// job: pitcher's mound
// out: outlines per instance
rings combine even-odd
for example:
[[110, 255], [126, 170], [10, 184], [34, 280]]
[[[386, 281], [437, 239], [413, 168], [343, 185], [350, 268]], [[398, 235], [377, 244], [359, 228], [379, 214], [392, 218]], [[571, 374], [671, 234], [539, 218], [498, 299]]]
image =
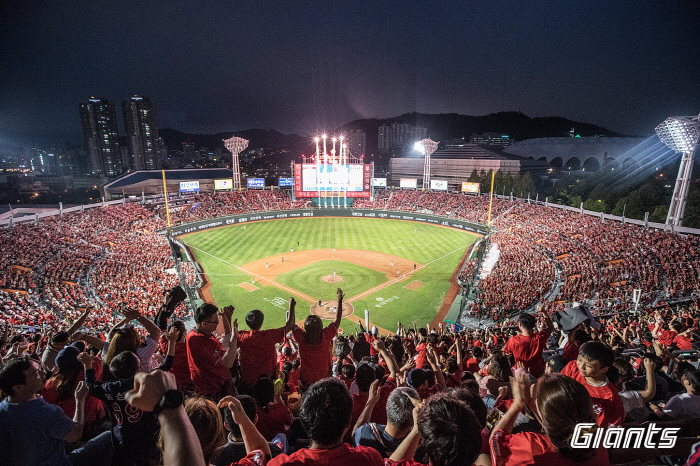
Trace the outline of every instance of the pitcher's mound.
[[[316, 303], [311, 306], [310, 311], [311, 313], [320, 317], [327, 320], [334, 320], [336, 315], [335, 310], [337, 304], [337, 300], [325, 300], [327, 301], [322, 301], [320, 307], [318, 303]], [[347, 303], [343, 302], [342, 317], [346, 317], [354, 313], [354, 308], [351, 303]]]
[[321, 278], [323, 282], [332, 283], [337, 283], [343, 281], [343, 280], [342, 276], [338, 275], [326, 275]]

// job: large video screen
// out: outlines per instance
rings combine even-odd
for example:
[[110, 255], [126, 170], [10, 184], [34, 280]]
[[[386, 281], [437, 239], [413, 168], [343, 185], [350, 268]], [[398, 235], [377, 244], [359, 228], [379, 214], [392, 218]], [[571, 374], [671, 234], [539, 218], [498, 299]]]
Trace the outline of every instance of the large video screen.
[[199, 192], [199, 181], [186, 181], [184, 182], [180, 182], [180, 192], [184, 193], [187, 192]]
[[372, 181], [372, 185], [375, 187], [387, 187], [387, 178], [373, 178]]
[[401, 178], [400, 181], [400, 187], [403, 188], [413, 188], [413, 189], [417, 188], [417, 179], [413, 179]]
[[247, 178], [247, 187], [250, 188], [264, 188], [265, 186], [265, 179], [263, 178]]
[[221, 180], [214, 180], [214, 189], [217, 190], [227, 190], [232, 189], [233, 183], [232, 184], [233, 179], [223, 179]]
[[290, 187], [294, 186], [294, 178], [290, 177], [280, 177], [278, 186], [281, 187]]
[[296, 197], [325, 197], [337, 195], [343, 195], [347, 197], [369, 197], [371, 174], [371, 164], [325, 164], [305, 163], [303, 164], [294, 164]]

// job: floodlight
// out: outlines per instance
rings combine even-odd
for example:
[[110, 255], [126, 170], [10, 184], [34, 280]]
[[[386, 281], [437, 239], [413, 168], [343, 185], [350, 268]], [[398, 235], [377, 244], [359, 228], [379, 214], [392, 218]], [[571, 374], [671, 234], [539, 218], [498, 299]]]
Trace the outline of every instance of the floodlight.
[[239, 160], [239, 154], [248, 147], [249, 141], [239, 137], [232, 136], [231, 138], [223, 140], [225, 146], [232, 154], [232, 164], [233, 184], [233, 188], [236, 189], [241, 188]]
[[656, 127], [656, 133], [662, 142], [674, 151], [682, 153], [681, 162], [667, 217], [666, 224], [672, 227], [682, 225], [692, 173], [695, 153], [700, 135], [700, 122], [698, 116], [689, 117], [669, 117], [663, 123]]
[[438, 142], [432, 140], [428, 138], [416, 142], [414, 145], [414, 148], [422, 153], [425, 157], [424, 164], [423, 187], [425, 189], [429, 189], [430, 183], [430, 157], [432, 153], [436, 150], [438, 146]]
[[694, 149], [700, 137], [700, 123], [697, 117], [669, 117], [661, 124], [656, 127], [656, 132], [661, 141], [676, 152], [689, 152]]

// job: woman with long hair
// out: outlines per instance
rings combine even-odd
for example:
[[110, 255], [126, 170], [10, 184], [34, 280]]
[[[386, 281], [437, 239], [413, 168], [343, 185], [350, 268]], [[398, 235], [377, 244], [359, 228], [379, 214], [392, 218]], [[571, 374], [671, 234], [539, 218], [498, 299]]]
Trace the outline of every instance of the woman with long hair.
[[315, 382], [328, 376], [330, 372], [332, 359], [331, 348], [333, 340], [337, 334], [342, 314], [344, 293], [338, 287], [337, 292], [338, 298], [335, 319], [331, 324], [324, 328], [320, 317], [312, 314], [305, 319], [303, 330], [296, 325], [292, 331], [295, 340], [299, 347], [299, 358], [301, 362], [299, 381], [304, 388], [308, 387]]
[[508, 356], [500, 352], [494, 352], [488, 361], [487, 375], [478, 379], [480, 390], [479, 395], [483, 398], [490, 394], [493, 398], [498, 397], [500, 387], [508, 387], [508, 391], [506, 397], [510, 399], [510, 379], [513, 375], [510, 361]]
[[[47, 403], [54, 404], [61, 408], [68, 417], [73, 418], [76, 406], [74, 393], [79, 382], [85, 380], [83, 366], [78, 360], [81, 349], [78, 342], [64, 348], [58, 353], [55, 362], [58, 372], [46, 381], [41, 393]], [[85, 427], [85, 434], [89, 435], [91, 430], [95, 428], [106, 417], [101, 400], [89, 395], [85, 399], [84, 411]]]
[[[198, 397], [194, 397], [186, 400], [184, 404], [185, 411], [196, 433], [204, 456], [205, 464], [210, 464], [210, 460], [215, 450], [226, 443], [227, 437], [224, 428], [222, 416], [216, 404], [209, 399]], [[159, 449], [164, 453], [164, 441], [163, 432], [161, 431], [158, 442]]]
[[[607, 451], [603, 448], [572, 448], [571, 443], [578, 424], [587, 423], [593, 427], [581, 430], [580, 434], [595, 434], [596, 418], [591, 397], [585, 387], [572, 378], [553, 372], [538, 379], [531, 396], [529, 376], [525, 371], [519, 371], [512, 383], [513, 402], [508, 410], [495, 427], [490, 438], [493, 466], [504, 466], [557, 464], [561, 466], [607, 466], [609, 462]], [[530, 407], [542, 426], [544, 434], [529, 432], [512, 433], [516, 418], [525, 407]]]

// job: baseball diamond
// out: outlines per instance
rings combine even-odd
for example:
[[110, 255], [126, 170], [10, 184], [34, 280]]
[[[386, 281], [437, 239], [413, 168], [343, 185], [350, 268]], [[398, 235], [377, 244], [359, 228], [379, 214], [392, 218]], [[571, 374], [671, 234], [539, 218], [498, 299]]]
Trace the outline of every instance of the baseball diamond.
[[327, 217], [249, 222], [244, 225], [233, 225], [180, 236], [204, 271], [205, 284], [200, 291], [203, 299], [221, 306], [233, 303], [239, 316], [256, 307], [265, 313], [264, 329], [283, 325], [290, 295], [308, 302], [308, 308], [300, 306], [296, 310], [300, 324], [307, 315], [299, 310], [305, 308], [325, 319], [333, 319], [335, 310], [330, 307], [336, 287], [341, 286], [347, 295], [340, 327], [347, 331], [354, 331], [359, 320], [364, 322], [365, 310], [369, 310], [370, 323], [385, 332], [395, 332], [397, 323], [424, 325], [429, 322], [440, 322], [459, 290], [455, 278], [469, 246], [478, 235], [447, 227], [397, 220], [358, 218]]

